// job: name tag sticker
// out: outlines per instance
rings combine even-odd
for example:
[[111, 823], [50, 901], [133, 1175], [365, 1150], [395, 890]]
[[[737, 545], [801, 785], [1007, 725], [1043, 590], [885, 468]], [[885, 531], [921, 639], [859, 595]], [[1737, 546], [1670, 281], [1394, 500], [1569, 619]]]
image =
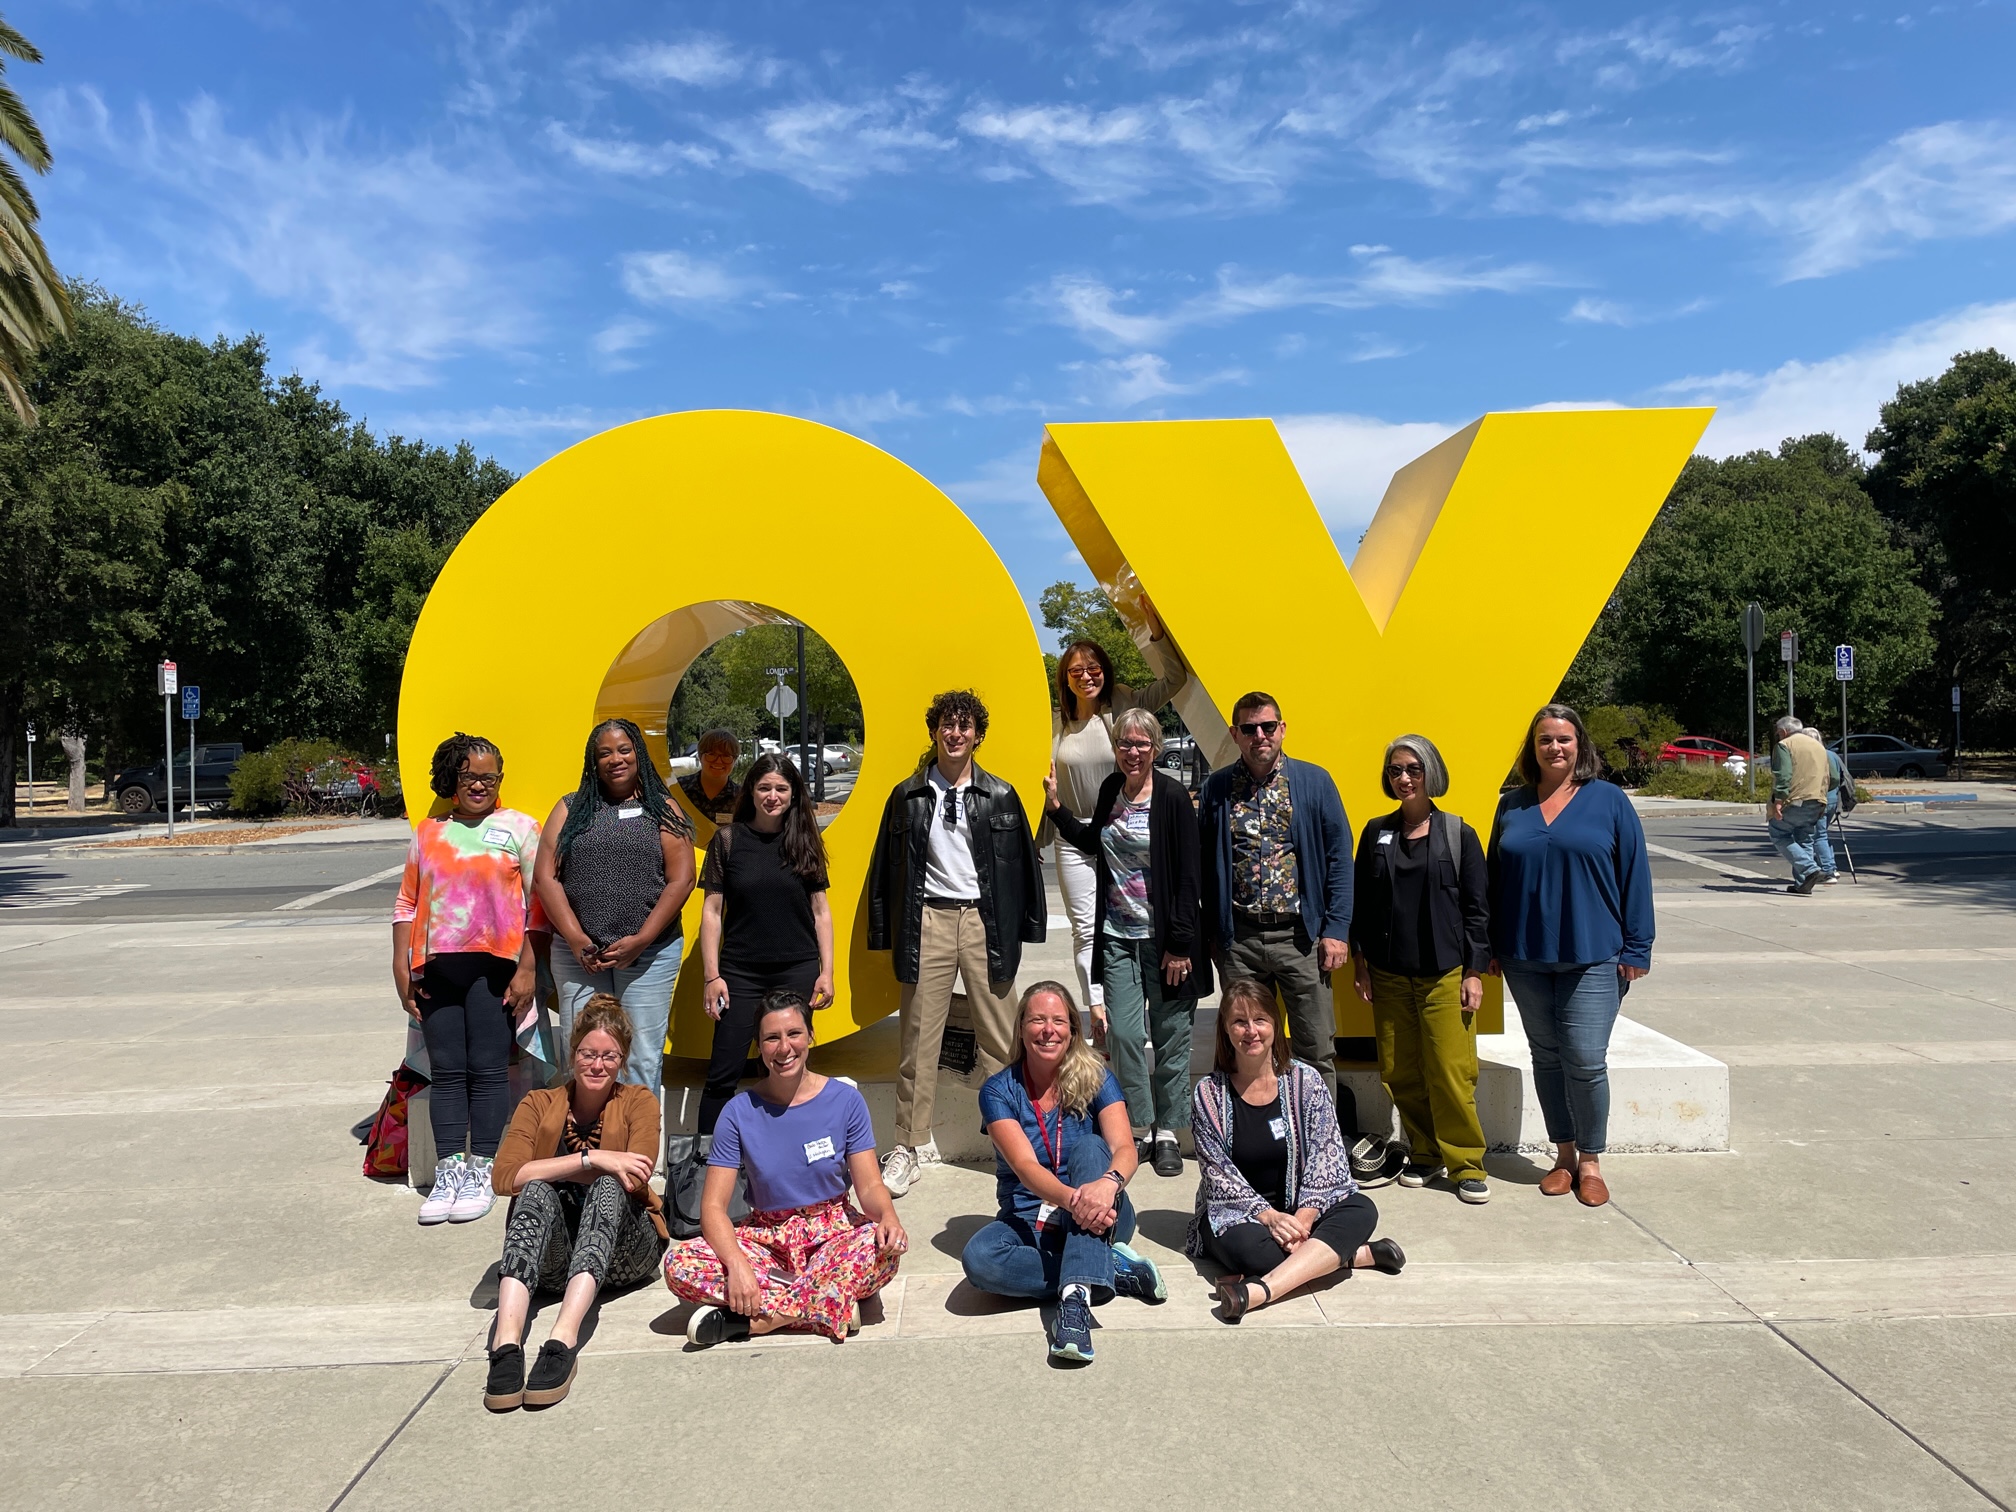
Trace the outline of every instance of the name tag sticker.
[[643, 811], [641, 805], [621, 807], [617, 810], [618, 819], [631, 819], [641, 816]]
[[483, 840], [486, 845], [502, 847], [508, 847], [512, 842], [512, 837], [509, 831], [499, 828], [494, 828], [484, 831]]
[[1271, 1136], [1277, 1141], [1285, 1140], [1285, 1121], [1279, 1117], [1269, 1118], [1268, 1126]]
[[1379, 844], [1386, 845], [1393, 843], [1396, 831], [1389, 830], [1381, 832], [1378, 841]]
[[820, 1160], [834, 1158], [836, 1154], [834, 1142], [830, 1135], [814, 1141], [805, 1143], [803, 1147], [807, 1164], [814, 1163]]

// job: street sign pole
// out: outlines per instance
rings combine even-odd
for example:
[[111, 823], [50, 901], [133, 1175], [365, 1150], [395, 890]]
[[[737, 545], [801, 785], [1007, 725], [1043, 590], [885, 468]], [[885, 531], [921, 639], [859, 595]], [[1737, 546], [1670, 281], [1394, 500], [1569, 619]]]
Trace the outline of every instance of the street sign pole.
[[1781, 656], [1786, 665], [1787, 687], [1787, 716], [1796, 717], [1795, 667], [1798, 656], [1797, 632], [1792, 630], [1781, 631]]
[[165, 741], [164, 764], [166, 792], [167, 831], [169, 839], [173, 840], [175, 812], [172, 762], [173, 758], [172, 726], [174, 713], [172, 700], [179, 690], [179, 675], [175, 661], [165, 660], [157, 666], [157, 685], [164, 702], [164, 721]]
[[796, 625], [796, 690], [798, 698], [799, 740], [799, 765], [802, 778], [809, 771], [808, 760], [807, 718], [808, 710], [805, 695], [805, 627], [801, 623]]
[[1841, 698], [1841, 755], [1845, 772], [1848, 752], [1847, 740], [1849, 735], [1848, 712], [1848, 683], [1854, 679], [1854, 649], [1852, 645], [1838, 645], [1834, 648], [1835, 666], [1835, 677], [1839, 686]]
[[28, 808], [32, 812], [34, 805], [33, 749], [37, 736], [34, 725], [28, 724], [26, 731], [26, 744], [28, 799]]
[[1951, 697], [1955, 736], [1955, 757], [1953, 767], [1953, 777], [1958, 780], [1962, 774], [1961, 728], [1961, 686], [1956, 682], [1952, 688]]
[[1746, 701], [1748, 736], [1746, 768], [1750, 799], [1754, 800], [1756, 795], [1756, 717], [1755, 658], [1765, 636], [1764, 612], [1760, 604], [1752, 602], [1744, 610], [1742, 618], [1742, 633], [1746, 649], [1748, 697]]
[[200, 686], [187, 684], [180, 689], [182, 715], [188, 725], [189, 763], [189, 817], [193, 823], [196, 817], [195, 792], [195, 742], [196, 724], [200, 714]]

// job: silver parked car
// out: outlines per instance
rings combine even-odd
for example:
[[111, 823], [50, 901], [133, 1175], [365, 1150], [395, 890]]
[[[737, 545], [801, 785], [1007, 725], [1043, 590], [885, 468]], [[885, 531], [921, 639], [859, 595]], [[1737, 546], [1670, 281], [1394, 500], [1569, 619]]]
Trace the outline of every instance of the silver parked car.
[[1829, 748], [1842, 756], [1850, 775], [1857, 777], [1890, 777], [1908, 779], [1944, 778], [1949, 770], [1943, 751], [1915, 746], [1896, 737], [1884, 734], [1851, 734], [1846, 739], [1845, 754], [1841, 738], [1829, 743]]

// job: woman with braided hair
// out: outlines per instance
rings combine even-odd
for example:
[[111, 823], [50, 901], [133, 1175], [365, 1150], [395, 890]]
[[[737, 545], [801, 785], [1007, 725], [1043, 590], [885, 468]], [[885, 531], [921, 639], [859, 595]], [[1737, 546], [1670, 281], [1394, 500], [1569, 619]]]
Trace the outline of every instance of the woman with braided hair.
[[422, 1225], [481, 1218], [493, 1204], [491, 1165], [505, 1125], [514, 1019], [534, 998], [536, 969], [527, 926], [541, 828], [531, 815], [498, 806], [504, 765], [500, 750], [488, 740], [458, 732], [435, 749], [431, 787], [451, 808], [416, 825], [393, 917], [393, 976], [401, 1004], [421, 1026], [430, 1059], [430, 1117], [439, 1159], [431, 1192], [419, 1210]]
[[579, 788], [556, 805], [547, 823], [549, 842], [539, 857], [535, 880], [546, 919], [562, 944], [552, 952], [551, 967], [558, 992], [561, 1041], [570, 1043], [575, 1015], [598, 992], [619, 998], [634, 1031], [623, 1080], [660, 1092], [664, 1040], [683, 951], [680, 912], [694, 885], [693, 824], [674, 800], [650, 757], [638, 726], [620, 717], [597, 724], [588, 737]]

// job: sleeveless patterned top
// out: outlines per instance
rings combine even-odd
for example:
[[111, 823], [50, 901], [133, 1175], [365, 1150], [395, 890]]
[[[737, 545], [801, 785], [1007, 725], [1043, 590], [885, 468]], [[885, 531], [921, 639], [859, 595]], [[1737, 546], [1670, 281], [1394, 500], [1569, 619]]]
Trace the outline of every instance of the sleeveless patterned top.
[[[638, 801], [600, 805], [588, 830], [573, 840], [560, 882], [583, 930], [599, 948], [639, 931], [666, 886], [659, 827]], [[681, 933], [680, 918], [676, 913], [661, 939], [672, 939]]]

